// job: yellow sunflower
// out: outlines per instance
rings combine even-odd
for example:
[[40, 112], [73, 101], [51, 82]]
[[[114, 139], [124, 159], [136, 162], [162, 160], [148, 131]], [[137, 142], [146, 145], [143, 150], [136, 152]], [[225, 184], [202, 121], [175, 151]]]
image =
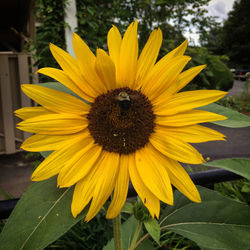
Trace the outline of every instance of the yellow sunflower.
[[191, 58], [183, 55], [187, 46], [187, 40], [156, 63], [157, 58], [162, 41], [162, 33], [160, 29], [153, 30], [139, 57], [138, 56], [137, 20], [129, 25], [123, 37], [114, 25], [110, 30], [107, 37], [108, 53], [98, 48], [95, 56], [86, 44], [77, 34], [73, 34], [73, 46], [76, 58], [70, 55], [55, 45], [50, 44], [51, 52], [62, 69], [48, 68], [42, 68], [38, 72], [53, 78], [74, 92], [79, 98], [57, 90], [35, 85], [22, 85], [23, 92], [41, 106], [23, 108], [16, 111], [16, 115], [24, 120], [18, 124], [18, 128], [34, 134], [23, 143], [21, 147], [25, 150], [32, 151], [54, 151], [37, 167], [32, 176], [32, 181], [41, 181], [57, 175], [58, 186], [63, 188], [75, 185], [71, 209], [74, 218], [91, 202], [85, 221], [90, 221], [97, 213], [113, 192], [113, 197], [106, 214], [107, 219], [116, 217], [125, 203], [130, 181], [152, 216], [158, 218], [160, 210], [160, 200], [168, 204], [173, 205], [173, 196], [172, 185], [194, 202], [201, 202], [198, 191], [188, 175], [179, 162], [197, 164], [204, 162], [203, 157], [188, 143], [196, 143], [214, 140], [224, 140], [224, 135], [211, 129], [196, 124], [207, 122], [225, 119], [224, 116], [205, 111], [197, 110], [195, 108], [215, 102], [227, 93], [215, 90], [201, 90], [177, 93], [203, 69], [205, 65], [198, 66], [181, 72]]

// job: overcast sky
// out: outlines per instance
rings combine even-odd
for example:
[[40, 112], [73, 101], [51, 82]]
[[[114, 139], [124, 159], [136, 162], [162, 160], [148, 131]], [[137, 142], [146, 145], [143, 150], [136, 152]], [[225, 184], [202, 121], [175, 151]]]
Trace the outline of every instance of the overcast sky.
[[218, 16], [220, 20], [226, 19], [229, 11], [232, 10], [234, 0], [211, 0], [208, 7], [207, 6], [209, 16]]
[[[208, 11], [208, 16], [216, 16], [218, 17], [217, 21], [222, 22], [227, 18], [227, 16], [228, 12], [232, 10], [233, 4], [235, 0], [211, 0], [208, 6], [206, 6], [206, 8]], [[185, 36], [186, 36], [191, 40], [190, 43], [191, 44], [199, 45], [198, 41], [199, 37], [200, 36], [196, 33], [186, 33]]]

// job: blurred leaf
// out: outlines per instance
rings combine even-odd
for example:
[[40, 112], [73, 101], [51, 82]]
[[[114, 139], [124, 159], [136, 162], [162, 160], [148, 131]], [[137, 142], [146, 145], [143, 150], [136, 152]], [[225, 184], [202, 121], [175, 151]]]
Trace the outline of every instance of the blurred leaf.
[[161, 230], [170, 230], [192, 240], [202, 248], [209, 249], [220, 249], [233, 250], [237, 249], [246, 250], [250, 248], [250, 207], [242, 203], [231, 200], [211, 190], [205, 188], [199, 187], [199, 191], [202, 199], [202, 203], [194, 203], [190, 201], [178, 191], [175, 192], [175, 206], [167, 206], [165, 210], [162, 211], [162, 215], [160, 219]]
[[126, 202], [123, 207], [121, 211], [122, 212], [130, 214], [133, 214], [133, 210], [134, 206], [132, 203]]
[[213, 123], [221, 126], [235, 128], [247, 127], [250, 126], [250, 117], [242, 114], [238, 112], [222, 106], [214, 103], [199, 108], [197, 109], [213, 112], [222, 115], [226, 116], [229, 119], [219, 121], [211, 122]]
[[228, 170], [244, 177], [248, 179], [250, 179], [250, 159], [236, 158], [230, 158], [232, 159], [227, 159], [217, 160], [209, 162], [203, 163], [203, 165], [208, 166], [222, 168]]
[[10, 216], [0, 236], [0, 240], [1, 244], [0, 249], [6, 250], [7, 249], [15, 250], [24, 249], [43, 249], [62, 235], [85, 216], [85, 210], [77, 218], [73, 218], [70, 207], [71, 207], [71, 203], [73, 191], [73, 187], [65, 189], [61, 189], [57, 188], [56, 178], [54, 177], [44, 181], [33, 183], [24, 194]]
[[147, 231], [155, 241], [156, 242], [160, 245], [160, 227], [156, 219], [151, 219], [149, 220], [144, 222], [144, 225]]
[[249, 183], [244, 183], [244, 185], [242, 187], [241, 192], [246, 193], [250, 193], [250, 183], [248, 182]]
[[137, 250], [155, 250], [155, 248], [152, 241], [149, 239], [147, 239], [141, 243], [136, 249]]
[[45, 158], [49, 156], [53, 151], [44, 151], [40, 152], [41, 155]]

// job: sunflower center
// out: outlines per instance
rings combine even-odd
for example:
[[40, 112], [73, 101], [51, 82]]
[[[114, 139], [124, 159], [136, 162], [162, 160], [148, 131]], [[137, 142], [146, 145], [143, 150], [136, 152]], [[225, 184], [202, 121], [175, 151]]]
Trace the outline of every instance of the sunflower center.
[[132, 153], [141, 148], [149, 141], [149, 137], [154, 129], [154, 122], [155, 116], [152, 109], [152, 105], [146, 96], [140, 92], [126, 87], [127, 88], [118, 88], [101, 95], [96, 98], [87, 117], [89, 121], [88, 128], [92, 137], [94, 138], [95, 142], [102, 146], [104, 150], [117, 153], [124, 154]]

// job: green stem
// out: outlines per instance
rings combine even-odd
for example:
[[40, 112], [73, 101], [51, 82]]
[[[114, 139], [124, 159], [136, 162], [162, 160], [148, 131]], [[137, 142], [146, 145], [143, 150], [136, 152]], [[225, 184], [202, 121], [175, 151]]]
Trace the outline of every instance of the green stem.
[[143, 222], [139, 221], [134, 235], [132, 242], [130, 246], [129, 250], [134, 250], [136, 246], [137, 240], [142, 227], [142, 223]]
[[118, 216], [113, 219], [113, 226], [114, 242], [115, 250], [122, 250], [122, 245], [121, 228], [121, 218], [120, 213]]

